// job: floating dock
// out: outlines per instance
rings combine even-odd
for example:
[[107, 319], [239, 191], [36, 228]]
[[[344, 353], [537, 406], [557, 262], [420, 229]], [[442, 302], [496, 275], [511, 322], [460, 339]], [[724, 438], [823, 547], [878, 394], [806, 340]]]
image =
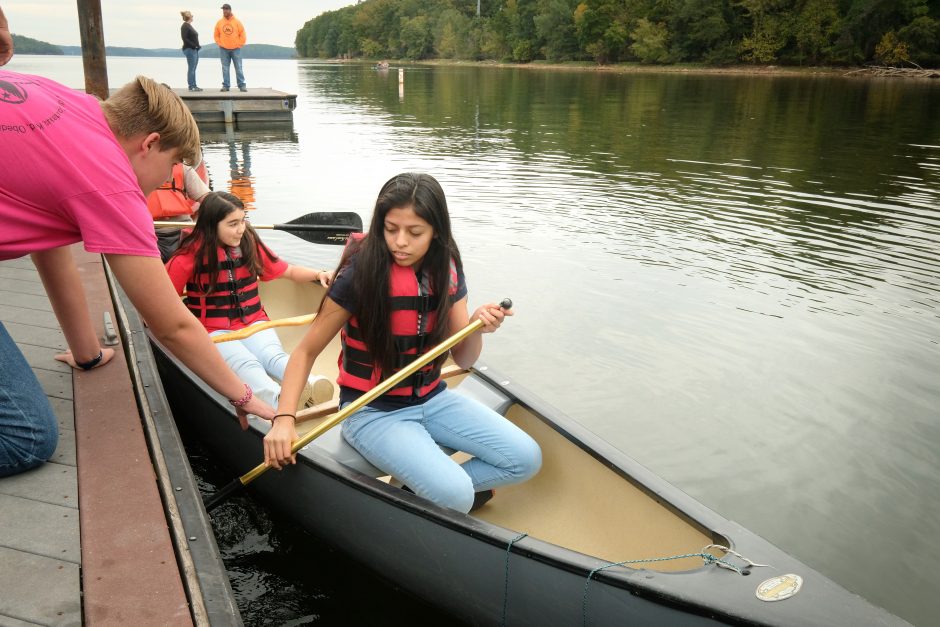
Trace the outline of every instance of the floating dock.
[[0, 480], [0, 625], [91, 625], [241, 625], [240, 617], [197, 489], [173, 423], [149, 345], [136, 312], [120, 300], [121, 291], [109, 279], [101, 255], [88, 254], [77, 244], [72, 249], [98, 332], [115, 340], [115, 358], [106, 366], [82, 373], [52, 359], [67, 346], [38, 274], [29, 257], [0, 262], [0, 319], [36, 374], [59, 419], [59, 445], [52, 458], [38, 468]]
[[190, 109], [197, 123], [223, 123], [241, 125], [259, 123], [292, 123], [297, 95], [268, 88], [250, 88], [244, 93], [235, 88], [225, 93], [219, 88], [205, 88], [200, 93], [178, 88], [172, 91], [180, 96]]

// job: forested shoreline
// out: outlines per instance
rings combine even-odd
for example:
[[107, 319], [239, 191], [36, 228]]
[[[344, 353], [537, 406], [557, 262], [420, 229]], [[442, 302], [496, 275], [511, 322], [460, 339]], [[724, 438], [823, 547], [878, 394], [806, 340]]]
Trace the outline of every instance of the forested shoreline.
[[603, 65], [629, 62], [656, 65], [689, 63], [722, 66], [735, 64], [850, 67], [871, 64], [906, 67], [940, 67], [940, 3], [927, 0], [369, 0], [314, 17], [297, 32], [295, 46], [300, 57], [427, 60], [442, 59], [526, 63], [534, 61], [562, 62], [585, 61]]

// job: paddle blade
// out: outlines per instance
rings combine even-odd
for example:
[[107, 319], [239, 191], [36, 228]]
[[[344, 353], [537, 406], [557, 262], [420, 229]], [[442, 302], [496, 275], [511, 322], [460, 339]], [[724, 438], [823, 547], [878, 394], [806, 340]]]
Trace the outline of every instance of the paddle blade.
[[353, 212], [316, 212], [301, 216], [287, 223], [274, 225], [274, 229], [289, 232], [311, 243], [344, 245], [350, 232], [362, 232], [363, 225], [360, 216]]

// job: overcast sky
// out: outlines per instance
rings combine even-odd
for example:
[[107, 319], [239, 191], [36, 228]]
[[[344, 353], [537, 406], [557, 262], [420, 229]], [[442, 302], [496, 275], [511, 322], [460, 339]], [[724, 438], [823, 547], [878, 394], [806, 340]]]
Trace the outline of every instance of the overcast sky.
[[[221, 5], [227, 0], [179, 0], [172, 2], [157, 0], [101, 0], [105, 45], [150, 48], [175, 48], [181, 46], [180, 29], [182, 22], [179, 12], [187, 9], [194, 14], [193, 25], [199, 34], [201, 44], [213, 43], [214, 24], [221, 16]], [[234, 14], [245, 26], [249, 43], [262, 43], [293, 47], [296, 33], [306, 21], [322, 13], [355, 3], [355, 0], [228, 0]], [[11, 32], [59, 45], [80, 45], [77, 5], [77, 0], [44, 0], [20, 1], [0, 0], [0, 6], [9, 21]]]

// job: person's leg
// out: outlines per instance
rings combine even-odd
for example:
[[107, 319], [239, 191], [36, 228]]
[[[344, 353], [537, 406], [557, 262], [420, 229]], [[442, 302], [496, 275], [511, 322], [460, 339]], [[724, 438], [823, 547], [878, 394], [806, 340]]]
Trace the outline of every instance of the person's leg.
[[242, 52], [240, 48], [231, 51], [232, 60], [233, 60], [235, 68], [237, 84], [240, 90], [246, 90], [246, 81], [243, 73], [242, 60]]
[[197, 50], [188, 48], [182, 50], [187, 61], [187, 77], [188, 89], [191, 90], [195, 89], [196, 85], [195, 75], [196, 59]]
[[223, 80], [222, 88], [227, 91], [230, 87], [230, 68], [229, 66], [232, 59], [231, 52], [230, 50], [220, 47], [219, 49]]
[[472, 480], [475, 492], [524, 481], [535, 475], [541, 465], [541, 452], [539, 446], [531, 437], [508, 420], [476, 401], [446, 390], [423, 405], [425, 409], [425, 421], [423, 425], [430, 435], [437, 443], [473, 455], [462, 467]]
[[442, 506], [465, 512], [469, 511], [474, 499], [474, 487], [468, 474], [453, 460], [441, 450], [421, 424], [423, 417], [422, 406], [415, 406], [391, 412], [384, 412], [367, 407], [355, 413], [344, 421], [342, 431], [343, 437], [371, 463], [401, 481], [417, 494]]
[[265, 329], [240, 341], [259, 361], [268, 375], [282, 381], [290, 356], [285, 352], [277, 334], [274, 329]]
[[[270, 405], [276, 407], [281, 387], [269, 377], [261, 363], [253, 353], [245, 346], [241, 340], [227, 342], [222, 342], [215, 345], [230, 368], [238, 375], [240, 379], [251, 387], [254, 394]], [[227, 333], [226, 331], [214, 331], [211, 336]]]
[[57, 445], [58, 437], [56, 416], [38, 380], [1, 322], [0, 324], [0, 477], [16, 474], [38, 466], [51, 457]]

